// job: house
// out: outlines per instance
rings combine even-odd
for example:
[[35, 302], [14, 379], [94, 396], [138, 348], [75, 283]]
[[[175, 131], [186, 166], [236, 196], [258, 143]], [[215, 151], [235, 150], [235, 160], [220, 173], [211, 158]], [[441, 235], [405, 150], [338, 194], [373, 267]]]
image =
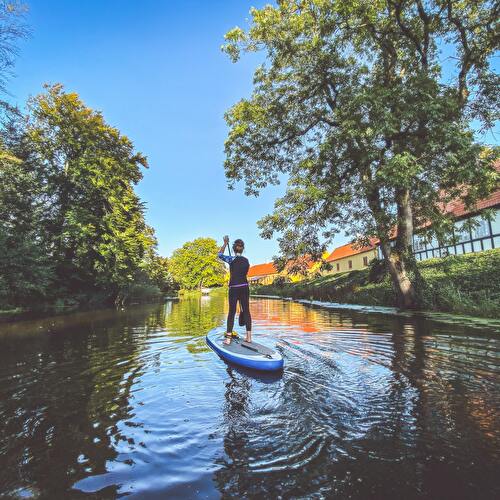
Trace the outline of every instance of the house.
[[[447, 213], [451, 213], [455, 218], [454, 233], [457, 243], [452, 245], [441, 245], [434, 237], [431, 242], [426, 243], [423, 237], [416, 232], [413, 239], [413, 248], [416, 259], [421, 260], [449, 255], [455, 255], [492, 249], [500, 247], [500, 190], [497, 190], [488, 197], [478, 202], [474, 210], [468, 211], [461, 201], [450, 202], [443, 208]], [[484, 218], [481, 214], [486, 209], [492, 209], [493, 217], [491, 221]], [[471, 231], [467, 226], [467, 222], [471, 220], [477, 221], [477, 226]]]
[[330, 255], [325, 259], [332, 267], [328, 274], [364, 269], [369, 265], [370, 261], [377, 257], [377, 249], [376, 240], [371, 240], [369, 245], [361, 247], [353, 243], [347, 244], [334, 249]]
[[272, 262], [250, 266], [247, 276], [249, 283], [266, 285], [271, 284], [279, 273]]
[[[413, 239], [413, 250], [417, 261], [451, 255], [456, 255], [492, 249], [500, 248], [500, 188], [487, 197], [479, 201], [473, 210], [468, 210], [462, 201], [456, 200], [448, 203], [442, 207], [443, 211], [450, 214], [455, 218], [454, 229], [455, 244], [442, 244], [433, 237], [430, 242], [426, 242], [424, 237], [416, 229]], [[482, 214], [486, 209], [492, 210], [494, 217], [488, 221]], [[477, 224], [471, 231], [467, 223], [474, 220]], [[500, 162], [496, 162], [495, 167], [500, 174]], [[379, 247], [377, 256], [382, 259], [382, 253]]]

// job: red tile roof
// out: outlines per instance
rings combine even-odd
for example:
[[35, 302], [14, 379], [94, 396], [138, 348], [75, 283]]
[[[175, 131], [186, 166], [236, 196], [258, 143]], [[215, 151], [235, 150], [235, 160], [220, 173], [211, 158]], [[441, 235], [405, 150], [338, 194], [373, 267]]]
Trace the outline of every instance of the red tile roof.
[[311, 257], [311, 256], [306, 254], [302, 256], [292, 260], [292, 259], [288, 261], [285, 267], [285, 271], [286, 270], [303, 267], [307, 267], [307, 269], [310, 269], [315, 265], [316, 261], [314, 261]]
[[352, 243], [341, 246], [333, 250], [333, 251], [326, 259], [327, 262], [331, 262], [343, 258], [355, 255], [369, 251], [375, 249], [376, 240], [373, 239], [370, 245], [366, 246], [360, 247]]
[[493, 207], [500, 204], [500, 190], [497, 190], [490, 195], [486, 198], [479, 201], [473, 210], [467, 210], [462, 202], [458, 200], [447, 203], [443, 210], [447, 213], [452, 213], [454, 216], [459, 217], [466, 215], [470, 213], [474, 213], [484, 209]]
[[250, 267], [247, 275], [249, 278], [254, 277], [266, 276], [276, 274], [278, 272], [273, 263], [266, 263], [254, 265]]
[[[500, 189], [498, 189], [487, 197], [477, 202], [474, 208], [467, 210], [464, 204], [461, 200], [454, 200], [447, 203], [445, 205], [441, 204], [442, 209], [444, 213], [452, 214], [454, 217], [459, 218], [463, 216], [477, 213], [484, 209], [494, 207], [500, 205]], [[394, 227], [391, 232], [390, 239], [395, 239], [397, 235], [397, 227]], [[422, 229], [427, 227], [431, 224], [428, 220], [415, 229]], [[493, 165], [496, 171], [500, 173], [500, 161], [496, 161]]]
[[[471, 213], [475, 213], [479, 211], [484, 209], [493, 207], [500, 204], [500, 189], [498, 189], [487, 197], [477, 202], [476, 206], [471, 210], [466, 209], [463, 202], [459, 200], [455, 200], [447, 203], [443, 209], [445, 213], [451, 213], [456, 217], [460, 217]], [[500, 174], [500, 160], [493, 164], [494, 169]]]

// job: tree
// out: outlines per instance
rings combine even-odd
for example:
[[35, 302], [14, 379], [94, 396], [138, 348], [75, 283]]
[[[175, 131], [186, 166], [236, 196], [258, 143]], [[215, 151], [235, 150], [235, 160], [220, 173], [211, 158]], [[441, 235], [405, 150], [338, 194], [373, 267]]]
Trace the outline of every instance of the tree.
[[39, 198], [39, 187], [32, 172], [26, 169], [23, 161], [2, 145], [0, 151], [0, 303], [3, 307], [8, 306], [20, 306], [45, 300], [47, 290], [52, 282], [53, 275], [51, 263], [47, 257], [47, 241], [40, 229], [38, 224], [42, 209]]
[[164, 293], [174, 290], [176, 288], [176, 284], [171, 273], [170, 268], [169, 260], [168, 258], [157, 255], [156, 252], [152, 252], [147, 262], [147, 270], [149, 278], [153, 284], [157, 286], [163, 294]]
[[[276, 201], [274, 212], [259, 222], [263, 237], [270, 238], [276, 232], [282, 233], [279, 244], [283, 257], [289, 260], [306, 253], [318, 258], [335, 233], [344, 231], [361, 245], [376, 235], [402, 307], [418, 307], [419, 277], [411, 249], [413, 228], [426, 225], [440, 240], [449, 236], [453, 221], [442, 209], [443, 203], [459, 197], [470, 208], [498, 185], [498, 175], [492, 166], [499, 149], [484, 147], [475, 141], [468, 122], [475, 116], [484, 128], [490, 127], [499, 114], [498, 76], [490, 69], [490, 60], [499, 43], [498, 27], [499, 5], [494, 1], [414, 0], [379, 0], [368, 2], [357, 0], [280, 0], [277, 5], [251, 10], [253, 22], [247, 33], [238, 27], [228, 32], [224, 49], [235, 62], [242, 52], [264, 51], [268, 62], [256, 69], [252, 98], [241, 100], [225, 114], [230, 130], [225, 146], [225, 170], [230, 186], [243, 179], [247, 195], [255, 195], [268, 184], [277, 184], [284, 173], [289, 177], [287, 193]], [[440, 52], [445, 44], [456, 64], [444, 75]]]
[[223, 264], [219, 261], [217, 256], [218, 248], [216, 241], [211, 238], [198, 238], [184, 244], [181, 248], [174, 251], [170, 259], [170, 271], [174, 279], [183, 289], [192, 290], [205, 286], [209, 287], [223, 285], [226, 272]]
[[27, 9], [26, 5], [18, 2], [0, 0], [0, 92], [7, 93], [6, 84], [8, 79], [11, 75], [11, 70], [14, 64], [18, 51], [16, 43], [19, 39], [24, 38], [29, 34], [29, 30], [24, 21], [24, 16]]
[[44, 206], [43, 230], [51, 237], [50, 258], [54, 265], [56, 282], [61, 286], [61, 295], [89, 294], [99, 290], [117, 298], [135, 282], [142, 271], [145, 256], [156, 244], [153, 231], [144, 221], [144, 206], [132, 188], [142, 179], [141, 167], [147, 167], [146, 157], [134, 150], [132, 142], [117, 130], [106, 123], [101, 114], [86, 107], [76, 93], [66, 93], [61, 85], [46, 86], [46, 93], [29, 100], [29, 114], [24, 139], [30, 151], [29, 163], [36, 172], [43, 190]]

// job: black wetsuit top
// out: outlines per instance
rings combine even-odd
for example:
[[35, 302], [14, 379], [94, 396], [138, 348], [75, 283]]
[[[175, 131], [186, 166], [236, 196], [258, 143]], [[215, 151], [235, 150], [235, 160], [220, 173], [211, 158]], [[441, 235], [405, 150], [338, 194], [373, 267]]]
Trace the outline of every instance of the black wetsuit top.
[[229, 286], [240, 286], [248, 283], [247, 279], [247, 275], [249, 268], [249, 262], [247, 258], [242, 256], [238, 255], [232, 261], [229, 265], [230, 269], [230, 277]]

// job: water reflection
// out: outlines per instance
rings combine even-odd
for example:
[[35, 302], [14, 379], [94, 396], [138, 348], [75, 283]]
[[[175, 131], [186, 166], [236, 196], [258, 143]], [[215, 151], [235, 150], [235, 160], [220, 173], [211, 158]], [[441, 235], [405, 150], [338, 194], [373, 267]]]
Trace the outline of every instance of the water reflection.
[[267, 377], [226, 365], [205, 345], [205, 332], [223, 323], [228, 306], [223, 295], [118, 311], [104, 311], [0, 325], [0, 493], [12, 497], [75, 498], [114, 498], [126, 494], [139, 498], [312, 498], [373, 498], [493, 498], [498, 497], [500, 374], [498, 331], [482, 326], [475, 328], [415, 318], [323, 309], [279, 300], [253, 299], [251, 305], [257, 335], [274, 341], [286, 361], [283, 375]]

